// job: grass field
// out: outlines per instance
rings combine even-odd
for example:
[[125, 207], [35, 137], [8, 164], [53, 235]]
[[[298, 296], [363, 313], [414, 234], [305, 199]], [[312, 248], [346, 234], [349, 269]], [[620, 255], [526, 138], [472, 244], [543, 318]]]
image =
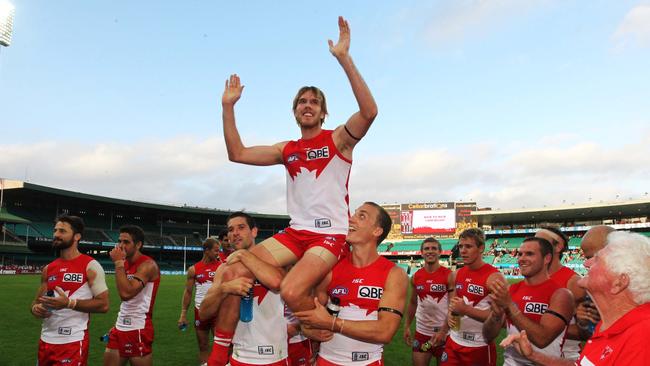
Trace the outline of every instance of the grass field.
[[[0, 305], [2, 330], [0, 334], [0, 366], [20, 366], [36, 364], [36, 358], [41, 322], [30, 314], [29, 308], [40, 280], [39, 275], [22, 275], [16, 276], [2, 275], [0, 279]], [[155, 340], [154, 347], [154, 364], [175, 366], [196, 364], [198, 350], [193, 329], [189, 328], [184, 332], [179, 331], [176, 325], [180, 310], [181, 297], [184, 280], [184, 276], [164, 276], [161, 280], [154, 311]], [[101, 365], [105, 344], [99, 341], [99, 337], [108, 331], [114, 324], [119, 307], [119, 299], [115, 290], [115, 282], [113, 276], [107, 276], [110, 296], [110, 311], [106, 314], [91, 314], [90, 333], [90, 348], [89, 365]], [[410, 349], [402, 340], [401, 327], [391, 343], [385, 347], [385, 365], [410, 365]], [[497, 346], [499, 355], [498, 364], [502, 364], [501, 351]]]

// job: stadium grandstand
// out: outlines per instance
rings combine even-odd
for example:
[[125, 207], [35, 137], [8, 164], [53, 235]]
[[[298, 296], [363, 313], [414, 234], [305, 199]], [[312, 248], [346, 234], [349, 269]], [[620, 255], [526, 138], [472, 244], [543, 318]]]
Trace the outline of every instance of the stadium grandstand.
[[580, 273], [584, 273], [584, 258], [579, 248], [582, 236], [591, 227], [597, 225], [609, 225], [618, 230], [634, 231], [650, 237], [650, 199], [619, 202], [599, 203], [532, 209], [510, 210], [492, 210], [488, 208], [480, 209], [475, 203], [459, 202], [392, 204], [383, 206], [390, 213], [393, 220], [393, 229], [387, 239], [379, 247], [380, 253], [396, 262], [411, 275], [422, 265], [420, 254], [420, 245], [425, 237], [432, 236], [440, 241], [443, 251], [441, 256], [443, 264], [447, 266], [457, 266], [457, 259], [452, 255], [459, 232], [469, 227], [478, 227], [484, 230], [486, 235], [486, 250], [484, 256], [485, 261], [497, 267], [508, 277], [518, 277], [519, 271], [516, 256], [516, 251], [526, 237], [533, 236], [541, 226], [554, 226], [560, 228], [569, 238], [569, 250], [563, 255], [562, 263]]
[[[163, 271], [174, 272], [182, 271], [202, 257], [201, 243], [206, 237], [217, 236], [219, 232], [226, 229], [226, 219], [233, 211], [195, 207], [165, 205], [119, 199], [81, 193], [13, 180], [1, 179], [0, 222], [2, 229], [0, 248], [1, 264], [0, 270], [10, 273], [23, 271], [29, 273], [40, 272], [40, 268], [52, 260], [54, 254], [51, 248], [54, 219], [61, 214], [75, 215], [83, 218], [87, 227], [79, 247], [81, 251], [91, 254], [103, 264], [111, 264], [108, 253], [114, 246], [119, 236], [119, 226], [126, 224], [134, 224], [143, 228], [146, 234], [144, 252], [155, 258]], [[255, 218], [259, 226], [258, 241], [269, 237], [288, 226], [289, 218], [285, 215], [273, 215], [248, 212]]]
[[[144, 228], [146, 235], [145, 252], [156, 258], [162, 269], [168, 273], [178, 273], [202, 257], [201, 243], [206, 237], [215, 236], [225, 228], [226, 217], [233, 211], [198, 207], [178, 206], [133, 201], [81, 193], [14, 180], [1, 179], [0, 220], [2, 232], [0, 244], [0, 271], [11, 273], [23, 271], [29, 273], [40, 272], [41, 266], [52, 260], [54, 254], [51, 248], [53, 221], [60, 213], [81, 216], [87, 225], [80, 249], [112, 268], [108, 253], [115, 245], [121, 224], [135, 224]], [[469, 227], [479, 227], [485, 231], [487, 239], [484, 259], [499, 268], [508, 276], [518, 276], [516, 251], [525, 237], [531, 236], [542, 226], [558, 226], [570, 239], [568, 252], [564, 254], [563, 263], [581, 273], [584, 269], [579, 246], [582, 235], [593, 225], [610, 225], [619, 230], [635, 231], [650, 236], [650, 199], [617, 202], [517, 210], [492, 210], [488, 208], [479, 208], [475, 202], [445, 202], [389, 204], [383, 206], [393, 218], [393, 227], [388, 237], [379, 247], [380, 254], [397, 263], [411, 275], [421, 266], [420, 247], [423, 239], [430, 236], [437, 238], [441, 243], [443, 264], [451, 267], [458, 264], [452, 254], [460, 232]], [[259, 227], [258, 242], [269, 237], [288, 226], [289, 216], [248, 212], [256, 218]]]

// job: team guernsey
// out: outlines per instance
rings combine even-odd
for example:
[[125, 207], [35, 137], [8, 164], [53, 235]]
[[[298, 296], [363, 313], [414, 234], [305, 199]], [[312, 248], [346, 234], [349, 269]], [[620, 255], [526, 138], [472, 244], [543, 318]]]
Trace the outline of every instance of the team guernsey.
[[[47, 265], [47, 290], [54, 291], [55, 296], [59, 296], [54, 287], [60, 287], [70, 299], [90, 299], [94, 297], [88, 282], [87, 269], [91, 266], [101, 267], [92, 257], [82, 254], [71, 260], [57, 259]], [[89, 314], [65, 308], [52, 311], [51, 316], [43, 320], [40, 340], [49, 344], [63, 344], [81, 341], [86, 337], [89, 319]]]
[[448, 280], [451, 270], [441, 265], [437, 270], [431, 273], [422, 268], [415, 273], [413, 277], [413, 284], [417, 295], [416, 324], [416, 332], [430, 337], [441, 327], [446, 320], [448, 305], [448, 293], [450, 289], [448, 287]]
[[[549, 277], [562, 287], [568, 288], [568, 283], [571, 278], [578, 274], [570, 268], [565, 266], [563, 266]], [[581, 342], [576, 340], [566, 339], [564, 343], [563, 350], [563, 357], [568, 359], [575, 360], [577, 359], [581, 351]], [[570, 324], [576, 324], [575, 317], [571, 317]]]
[[[490, 308], [487, 285], [488, 276], [499, 271], [489, 264], [485, 264], [477, 270], [473, 271], [468, 267], [463, 267], [457, 271], [456, 280], [456, 295], [472, 306], [478, 309], [485, 310]], [[463, 315], [460, 319], [461, 322], [459, 330], [452, 329], [450, 333], [451, 339], [459, 345], [467, 347], [480, 347], [488, 345], [485, 341], [482, 334], [482, 329], [483, 323], [471, 318]]]
[[[531, 286], [522, 281], [512, 285], [509, 289], [512, 300], [523, 314], [529, 319], [537, 323], [541, 322], [541, 317], [545, 313], [549, 306], [551, 298], [555, 292], [562, 287], [553, 280], [549, 279], [540, 284]], [[562, 355], [562, 349], [565, 336], [566, 328], [546, 347], [541, 349], [531, 344], [534, 350], [555, 357]], [[524, 357], [512, 347], [507, 347], [504, 353], [504, 366], [531, 365], [536, 365]], [[507, 331], [509, 335], [519, 333], [519, 330], [508, 319], [507, 324]]]
[[650, 303], [646, 303], [635, 308], [627, 313], [608, 328], [601, 331], [602, 322], [597, 325], [594, 334], [586, 343], [580, 357], [575, 364], [579, 366], [645, 366], [650, 365], [650, 350], [648, 346], [647, 331], [650, 326]]
[[303, 230], [323, 234], [346, 234], [348, 229], [349, 209], [348, 182], [352, 161], [344, 157], [338, 150], [332, 138], [333, 130], [324, 130], [314, 138], [287, 142], [282, 153], [284, 165], [287, 171], [287, 208], [291, 219], [290, 227], [295, 230]]
[[[329, 297], [339, 297], [341, 308], [338, 316], [342, 319], [349, 320], [377, 320], [379, 302], [382, 296], [387, 278], [395, 264], [381, 256], [370, 265], [360, 268], [354, 267], [349, 256], [337, 263], [332, 272], [332, 278], [328, 288]], [[340, 365], [365, 365], [382, 361], [383, 344], [364, 342], [334, 332], [333, 338], [329, 341], [321, 344], [319, 356], [329, 363]]]
[[286, 327], [287, 323], [284, 314], [284, 304], [279, 294], [272, 292], [256, 280], [253, 290], [253, 316], [250, 322], [239, 322], [235, 330], [232, 341], [233, 349], [230, 364], [234, 366], [249, 365], [285, 365], [288, 354], [288, 343]]
[[[152, 327], [152, 323], [153, 309], [161, 275], [158, 275], [157, 279], [153, 281], [147, 282], [143, 289], [134, 297], [127, 301], [122, 301], [115, 326], [119, 331], [132, 331]], [[125, 260], [125, 268], [127, 277], [130, 281], [141, 264], [149, 260], [153, 261], [153, 259], [145, 255], [141, 255], [133, 264]]]
[[212, 284], [215, 273], [217, 269], [222, 263], [220, 260], [216, 260], [206, 264], [204, 261], [200, 261], [194, 264], [195, 275], [194, 276], [196, 290], [195, 293], [195, 308], [198, 310], [207, 292]]

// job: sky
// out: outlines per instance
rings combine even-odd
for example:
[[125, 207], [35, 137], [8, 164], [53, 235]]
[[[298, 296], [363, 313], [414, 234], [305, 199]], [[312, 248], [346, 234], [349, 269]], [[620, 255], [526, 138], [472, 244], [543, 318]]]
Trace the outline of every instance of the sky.
[[16, 6], [12, 45], [0, 48], [0, 177], [75, 191], [137, 201], [286, 214], [286, 178], [283, 166], [257, 167], [228, 162], [223, 137], [220, 99], [227, 76], [237, 72], [246, 88], [236, 107], [237, 124], [245, 145], [271, 144], [300, 137], [290, 106], [295, 93], [303, 85], [317, 85], [326, 93], [329, 113], [325, 128], [333, 128], [345, 122], [358, 108], [345, 74], [328, 50], [327, 40], [338, 38], [337, 16], [348, 19], [352, 33], [350, 53], [378, 103], [379, 114], [367, 135], [355, 148], [349, 186], [352, 209], [367, 200], [383, 203], [470, 201], [495, 209], [535, 208], [648, 198], [650, 178], [650, 0], [579, 0], [333, 1], [314, 3], [295, 1], [67, 1], [9, 0]]

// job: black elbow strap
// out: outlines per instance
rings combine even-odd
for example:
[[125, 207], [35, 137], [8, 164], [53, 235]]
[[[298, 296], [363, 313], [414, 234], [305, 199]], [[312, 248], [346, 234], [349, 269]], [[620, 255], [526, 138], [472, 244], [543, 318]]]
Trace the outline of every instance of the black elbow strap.
[[143, 280], [136, 276], [133, 276], [132, 278], [138, 281], [139, 281], [143, 288], [145, 287], [145, 284]]
[[546, 310], [545, 314], [546, 313], [553, 315], [561, 319], [567, 326], [569, 325], [569, 321], [563, 316], [557, 312], [556, 312], [552, 310]]
[[357, 141], [359, 141], [362, 139], [355, 136], [351, 133], [347, 127], [347, 125], [344, 125], [344, 128], [348, 135], [352, 138]]
[[392, 308], [386, 307], [379, 307], [378, 310], [378, 312], [384, 311], [396, 314], [397, 315], [401, 318], [403, 317], [403, 313], [398, 310]]

